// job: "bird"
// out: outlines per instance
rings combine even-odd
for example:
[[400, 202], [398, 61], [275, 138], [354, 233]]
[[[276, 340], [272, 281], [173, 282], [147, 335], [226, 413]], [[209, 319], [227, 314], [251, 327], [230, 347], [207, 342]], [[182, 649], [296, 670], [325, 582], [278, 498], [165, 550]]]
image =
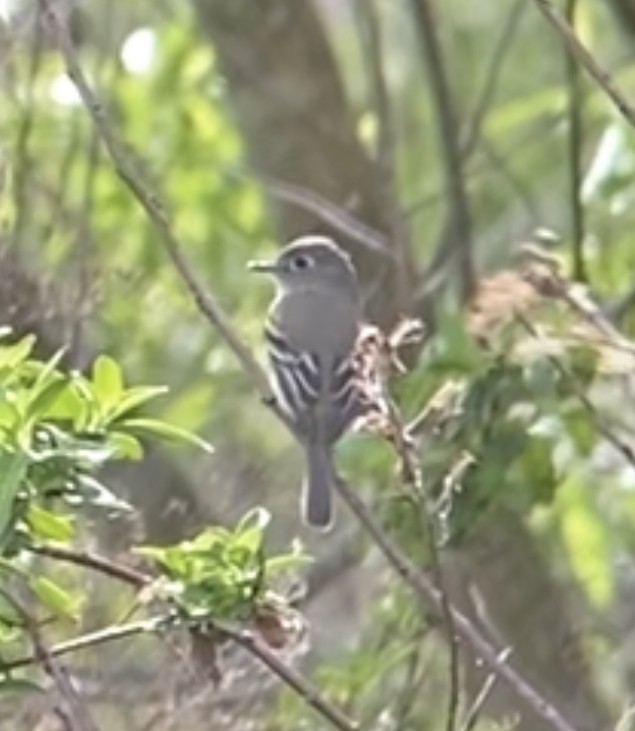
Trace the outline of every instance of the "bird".
[[306, 523], [317, 529], [328, 530], [333, 524], [332, 491], [337, 477], [333, 456], [333, 446], [357, 417], [364, 412], [363, 400], [356, 377], [354, 354], [362, 317], [357, 275], [349, 255], [329, 237], [310, 235], [298, 238], [285, 245], [274, 260], [250, 262], [249, 267], [252, 271], [268, 273], [274, 277], [277, 285], [276, 295], [270, 307], [264, 331], [272, 374], [272, 387], [278, 403], [290, 421], [294, 432], [304, 449], [306, 460], [306, 476], [303, 484], [302, 513]]

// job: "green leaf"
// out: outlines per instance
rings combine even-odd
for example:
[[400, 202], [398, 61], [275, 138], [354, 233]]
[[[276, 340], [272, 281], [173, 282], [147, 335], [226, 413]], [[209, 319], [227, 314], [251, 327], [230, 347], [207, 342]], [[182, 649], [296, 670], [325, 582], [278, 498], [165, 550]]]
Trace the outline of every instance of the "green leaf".
[[85, 398], [81, 390], [76, 387], [76, 381], [65, 380], [61, 389], [57, 392], [52, 392], [50, 400], [46, 396], [44, 405], [37, 405], [42, 413], [42, 417], [47, 419], [66, 420], [71, 421], [74, 427], [79, 429], [84, 428], [87, 420], [87, 415], [88, 411]]
[[127, 459], [137, 461], [143, 459], [143, 447], [140, 441], [132, 435], [122, 432], [114, 431], [109, 433], [108, 438], [109, 443], [113, 445], [116, 451], [116, 457], [123, 459]]
[[36, 420], [48, 416], [55, 403], [65, 392], [68, 387], [68, 382], [60, 373], [50, 379], [43, 387], [30, 398], [25, 413], [26, 418]]
[[99, 418], [96, 400], [92, 385], [88, 380], [78, 373], [71, 373], [71, 383], [73, 390], [78, 398], [81, 408], [77, 410], [73, 420], [74, 426], [78, 430], [93, 429], [99, 426], [101, 419]]
[[296, 553], [291, 553], [268, 558], [265, 562], [265, 573], [268, 579], [272, 579], [276, 576], [290, 572], [296, 571], [314, 562], [314, 558], [306, 554]]
[[56, 380], [61, 374], [55, 370], [66, 352], [66, 348], [62, 348], [55, 353], [53, 355], [41, 368], [33, 387], [34, 391], [39, 392], [40, 389], [48, 385], [51, 380]]
[[31, 504], [26, 515], [26, 521], [30, 529], [33, 536], [41, 540], [52, 540], [64, 543], [68, 543], [74, 538], [75, 532], [75, 521], [74, 516], [64, 515], [50, 511], [33, 504]]
[[155, 419], [139, 417], [135, 418], [127, 419], [118, 423], [119, 428], [124, 428], [140, 436], [145, 436], [160, 437], [169, 441], [188, 443], [202, 449], [208, 453], [213, 453], [213, 447], [205, 440], [190, 432], [163, 421]]
[[14, 502], [26, 474], [28, 463], [26, 455], [21, 452], [0, 451], [0, 553], [2, 552], [9, 534], [11, 525], [14, 518], [13, 509]]
[[0, 369], [5, 368], [14, 368], [27, 359], [31, 353], [37, 338], [33, 335], [27, 335], [16, 343], [12, 345], [7, 345], [0, 347]]
[[100, 406], [106, 410], [118, 402], [124, 392], [123, 378], [120, 366], [115, 360], [105, 355], [100, 355], [94, 362], [92, 370], [92, 379], [93, 391]]
[[44, 606], [56, 615], [76, 620], [78, 618], [81, 601], [80, 599], [64, 589], [47, 577], [41, 576], [30, 577], [30, 585], [32, 589]]
[[119, 418], [127, 413], [161, 395], [167, 393], [169, 389], [164, 386], [141, 386], [128, 389], [111, 409], [111, 419]]

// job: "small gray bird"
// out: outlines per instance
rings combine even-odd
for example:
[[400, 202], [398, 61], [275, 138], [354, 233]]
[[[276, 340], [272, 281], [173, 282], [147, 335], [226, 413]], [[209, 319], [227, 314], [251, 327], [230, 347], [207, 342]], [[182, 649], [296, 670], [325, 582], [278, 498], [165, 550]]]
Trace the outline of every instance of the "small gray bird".
[[250, 268], [255, 271], [272, 273], [279, 288], [270, 309], [265, 331], [274, 379], [274, 388], [281, 405], [290, 418], [306, 453], [307, 473], [303, 493], [303, 514], [307, 523], [321, 529], [329, 528], [333, 519], [331, 499], [332, 485], [336, 478], [331, 448], [351, 423], [364, 409], [351, 358], [361, 321], [361, 306], [359, 300], [356, 274], [348, 255], [331, 240], [320, 236], [307, 236], [295, 240], [286, 246], [274, 261], [250, 263]]

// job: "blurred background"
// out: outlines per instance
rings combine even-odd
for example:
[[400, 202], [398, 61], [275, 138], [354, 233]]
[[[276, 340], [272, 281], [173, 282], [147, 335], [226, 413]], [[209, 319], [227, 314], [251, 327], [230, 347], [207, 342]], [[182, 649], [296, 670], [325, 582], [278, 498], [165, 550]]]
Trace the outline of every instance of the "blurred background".
[[[394, 380], [394, 396], [406, 421], [415, 418], [448, 383], [460, 394], [460, 414], [442, 398], [442, 424], [419, 433], [416, 446], [431, 500], [445, 588], [452, 601], [498, 646], [511, 648], [511, 663], [580, 731], [635, 728], [630, 705], [635, 697], [635, 461], [625, 448], [633, 436], [633, 350], [626, 339], [635, 326], [635, 132], [563, 49], [535, 3], [522, 0], [480, 4], [464, 0], [211, 0], [139, 2], [55, 0], [56, 11], [68, 19], [77, 55], [127, 153], [163, 202], [189, 261], [232, 318], [236, 329], [264, 363], [261, 329], [272, 287], [244, 270], [248, 259], [269, 256], [294, 236], [315, 232], [333, 236], [350, 252], [360, 273], [369, 319], [389, 330], [403, 314], [424, 320], [429, 338], [405, 355], [409, 373]], [[446, 729], [449, 653], [442, 629], [420, 609], [342, 504], [333, 535], [314, 535], [298, 521], [300, 454], [258, 395], [225, 343], [202, 317], [167, 259], [153, 227], [112, 167], [35, 3], [5, 0], [0, 2], [0, 310], [4, 324], [38, 335], [43, 358], [66, 345], [65, 367], [84, 370], [103, 351], [120, 361], [130, 382], [167, 384], [171, 392], [152, 409], [159, 417], [205, 436], [217, 449], [211, 457], [189, 448], [151, 447], [145, 459], [105, 477], [138, 510], [134, 520], [85, 517], [84, 544], [120, 558], [136, 543], [170, 544], [211, 523], [233, 524], [254, 504], [272, 511], [271, 549], [300, 538], [316, 561], [298, 577], [310, 637], [292, 660], [367, 730]], [[70, 663], [104, 731], [325, 729], [325, 721], [236, 650], [223, 659], [224, 677], [217, 688], [173, 646], [133, 640], [75, 655]], [[397, 474], [391, 446], [372, 434], [351, 434], [339, 448], [339, 467], [411, 559], [429, 569], [431, 536]], [[628, 98], [635, 92], [635, 2], [570, 0], [557, 6]], [[499, 681], [492, 686], [473, 728], [542, 731], [551, 727]], [[81, 630], [116, 621], [129, 601], [98, 577], [68, 573], [90, 593]], [[63, 728], [44, 702], [27, 700], [9, 706], [1, 728], [34, 731]], [[460, 647], [461, 712], [469, 709], [488, 676], [476, 657]], [[598, 302], [608, 335], [599, 340], [592, 319], [545, 285], [545, 279]], [[539, 228], [541, 250], [530, 258], [531, 284], [517, 254]], [[444, 492], [447, 478], [467, 450], [475, 463]], [[517, 306], [534, 327], [509, 323]]]

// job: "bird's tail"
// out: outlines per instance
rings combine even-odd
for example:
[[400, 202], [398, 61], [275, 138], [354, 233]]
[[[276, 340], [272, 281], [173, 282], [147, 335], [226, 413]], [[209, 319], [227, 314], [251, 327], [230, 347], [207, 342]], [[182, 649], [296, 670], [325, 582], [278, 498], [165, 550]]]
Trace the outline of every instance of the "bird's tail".
[[306, 463], [307, 471], [303, 491], [303, 513], [305, 521], [314, 528], [326, 531], [331, 527], [333, 520], [332, 493], [336, 477], [331, 447], [322, 443], [313, 442], [306, 445]]

